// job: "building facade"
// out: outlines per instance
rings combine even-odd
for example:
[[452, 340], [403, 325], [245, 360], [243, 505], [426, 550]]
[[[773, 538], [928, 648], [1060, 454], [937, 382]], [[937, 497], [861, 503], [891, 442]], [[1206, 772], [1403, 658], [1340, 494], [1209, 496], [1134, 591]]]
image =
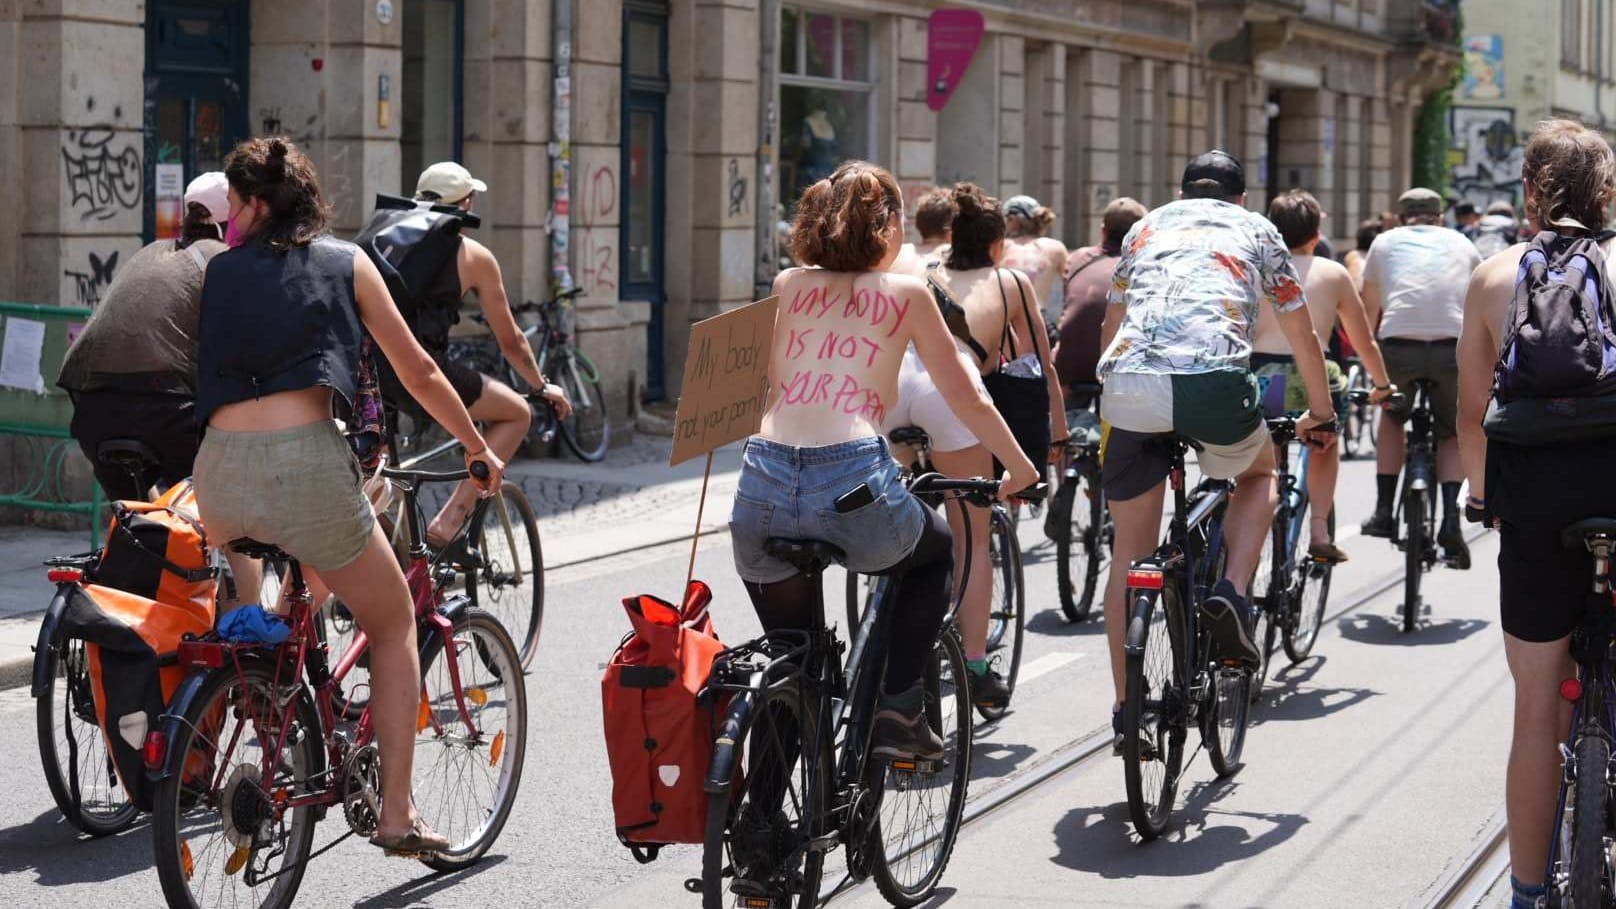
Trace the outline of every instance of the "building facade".
[[[677, 395], [689, 324], [764, 295], [782, 260], [779, 229], [799, 191], [848, 157], [869, 158], [894, 170], [908, 193], [967, 178], [1003, 195], [1027, 191], [1060, 211], [1059, 232], [1070, 245], [1094, 240], [1102, 207], [1121, 194], [1155, 205], [1172, 199], [1182, 162], [1205, 147], [1223, 147], [1247, 160], [1255, 209], [1273, 192], [1306, 186], [1324, 200], [1333, 236], [1350, 237], [1359, 218], [1384, 209], [1409, 182], [1413, 116], [1456, 67], [1451, 2], [1416, 0], [962, 0], [953, 6], [979, 12], [985, 29], [947, 105], [929, 106], [928, 20], [942, 5], [928, 0], [570, 0], [570, 37], [554, 0], [0, 0], [0, 79], [0, 184], [17, 207], [0, 229], [0, 299], [92, 306], [122, 260], [169, 226], [174, 187], [217, 165], [233, 143], [251, 134], [286, 133], [310, 149], [334, 206], [337, 233], [354, 233], [378, 192], [409, 192], [422, 165], [458, 158], [491, 187], [476, 203], [485, 223], [476, 234], [498, 254], [512, 299], [544, 299], [557, 279], [581, 285], [580, 343], [601, 368], [620, 420], [634, 397]], [[556, 112], [565, 116], [571, 138], [558, 139]]]

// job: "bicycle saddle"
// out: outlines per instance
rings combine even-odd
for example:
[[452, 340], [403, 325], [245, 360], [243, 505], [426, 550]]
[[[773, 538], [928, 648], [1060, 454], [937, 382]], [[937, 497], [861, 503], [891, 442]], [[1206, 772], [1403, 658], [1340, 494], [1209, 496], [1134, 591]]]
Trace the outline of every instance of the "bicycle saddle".
[[889, 438], [893, 443], [905, 445], [926, 445], [929, 441], [929, 436], [924, 429], [914, 426], [897, 427], [889, 433]]
[[291, 561], [291, 557], [276, 545], [263, 543], [252, 539], [243, 537], [230, 542], [228, 548], [243, 556], [258, 559], [268, 559], [278, 561]]
[[139, 440], [114, 438], [103, 441], [96, 448], [96, 459], [104, 464], [121, 467], [145, 468], [160, 465], [159, 456], [148, 446]]
[[1579, 551], [1586, 551], [1588, 539], [1597, 536], [1604, 536], [1616, 540], [1616, 518], [1595, 517], [1582, 520], [1567, 527], [1562, 531], [1561, 538], [1563, 545], [1568, 549]]
[[766, 553], [790, 564], [808, 574], [822, 573], [831, 563], [842, 564], [845, 559], [845, 553], [834, 545], [816, 540], [780, 538], [768, 538], [764, 545]]

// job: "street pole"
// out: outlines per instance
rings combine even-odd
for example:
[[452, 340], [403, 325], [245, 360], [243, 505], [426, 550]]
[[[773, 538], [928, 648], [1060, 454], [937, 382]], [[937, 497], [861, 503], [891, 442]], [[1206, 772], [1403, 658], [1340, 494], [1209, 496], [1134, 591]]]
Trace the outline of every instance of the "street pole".
[[778, 120], [776, 100], [776, 76], [778, 65], [779, 0], [763, 0], [760, 4], [760, 62], [759, 85], [761, 103], [759, 111], [759, 142], [756, 155], [757, 184], [755, 217], [758, 257], [755, 263], [755, 298], [768, 296], [779, 267], [779, 255], [776, 247], [775, 214], [778, 200], [774, 177], [774, 157]]
[[571, 96], [570, 73], [573, 0], [553, 0], [553, 69], [552, 140], [549, 146], [551, 162], [552, 201], [547, 226], [550, 236], [552, 284], [557, 294], [574, 287], [569, 265], [570, 231], [571, 113]]

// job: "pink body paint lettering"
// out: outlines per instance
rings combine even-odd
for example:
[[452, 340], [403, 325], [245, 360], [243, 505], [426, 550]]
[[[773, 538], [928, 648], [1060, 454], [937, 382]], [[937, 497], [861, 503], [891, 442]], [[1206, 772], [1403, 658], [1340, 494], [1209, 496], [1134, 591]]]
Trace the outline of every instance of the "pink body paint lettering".
[[814, 333], [814, 329], [788, 329], [789, 333], [786, 356], [794, 358], [805, 354], [807, 338]]

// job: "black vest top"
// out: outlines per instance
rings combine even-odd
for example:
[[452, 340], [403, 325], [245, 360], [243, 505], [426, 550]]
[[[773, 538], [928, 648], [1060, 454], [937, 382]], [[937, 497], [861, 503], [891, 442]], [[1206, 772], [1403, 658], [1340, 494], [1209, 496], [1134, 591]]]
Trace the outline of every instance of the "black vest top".
[[304, 247], [282, 252], [254, 240], [213, 257], [208, 266], [201, 299], [197, 408], [197, 424], [205, 427], [212, 412], [223, 405], [316, 386], [329, 386], [351, 403], [354, 397], [363, 329], [354, 292], [354, 256], [359, 248], [347, 242], [325, 236]]

